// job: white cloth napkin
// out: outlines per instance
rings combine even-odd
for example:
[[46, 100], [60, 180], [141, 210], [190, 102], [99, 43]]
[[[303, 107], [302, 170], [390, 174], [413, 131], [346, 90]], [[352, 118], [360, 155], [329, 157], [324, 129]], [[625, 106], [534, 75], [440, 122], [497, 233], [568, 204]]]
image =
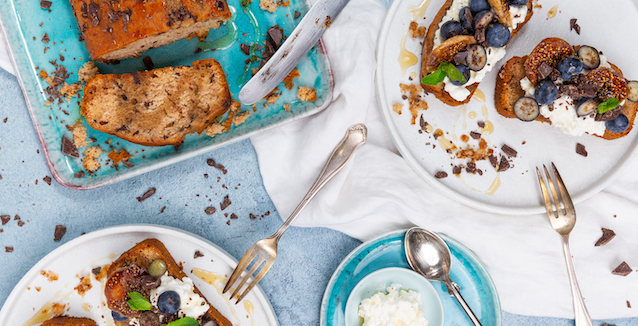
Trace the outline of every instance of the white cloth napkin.
[[[375, 94], [374, 79], [376, 39], [387, 9], [388, 0], [351, 0], [324, 36], [335, 78], [334, 102], [321, 113], [254, 136], [251, 140], [257, 152], [264, 185], [283, 219], [295, 208], [318, 174], [328, 156], [350, 125], [364, 122], [368, 128], [368, 143], [359, 148], [352, 161], [315, 197], [296, 222], [296, 226], [322, 226], [338, 230], [364, 241], [383, 233], [416, 225], [451, 236], [473, 250], [480, 258], [495, 282], [503, 309], [516, 314], [573, 318], [572, 301], [559, 235], [549, 226], [546, 215], [524, 216], [502, 216], [483, 212], [464, 206], [441, 194], [417, 175], [399, 155], [381, 115]], [[593, 318], [614, 318], [638, 316], [638, 271], [625, 277], [612, 275], [611, 271], [624, 260], [635, 269], [638, 263], [637, 247], [638, 213], [638, 166], [635, 162], [627, 167], [622, 176], [601, 193], [577, 206], [578, 222], [571, 238], [572, 255], [582, 294]], [[605, 246], [594, 248], [594, 242], [601, 236], [601, 226], [614, 230], [618, 236]], [[5, 43], [0, 41], [0, 66], [11, 72], [4, 49]], [[634, 308], [628, 308], [627, 300]]]

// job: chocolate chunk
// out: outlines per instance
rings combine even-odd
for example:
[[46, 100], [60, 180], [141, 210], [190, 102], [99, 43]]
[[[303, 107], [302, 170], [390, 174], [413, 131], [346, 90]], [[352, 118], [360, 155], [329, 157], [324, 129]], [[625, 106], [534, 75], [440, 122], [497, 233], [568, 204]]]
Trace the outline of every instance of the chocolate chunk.
[[626, 300], [627, 307], [630, 308], [631, 308], [631, 304], [629, 300]]
[[129, 161], [130, 160], [123, 160], [122, 163], [125, 167], [130, 168], [134, 166], [134, 163]]
[[219, 2], [218, 0], [216, 4], [219, 11], [223, 11], [225, 10], [225, 6], [224, 2], [220, 1]]
[[8, 215], [0, 215], [0, 219], [2, 223], [2, 225], [4, 225], [8, 223], [10, 221], [11, 217]]
[[455, 64], [458, 65], [459, 65], [465, 61], [468, 55], [468, 52], [466, 51], [461, 51], [463, 52], [458, 52], [453, 58]]
[[73, 141], [65, 136], [62, 136], [61, 145], [61, 152], [65, 155], [76, 158], [79, 158], [79, 153]]
[[426, 128], [428, 124], [429, 123], [425, 121], [423, 115], [420, 116], [419, 124], [421, 128], [421, 130], [426, 131]]
[[485, 127], [485, 122], [483, 121], [477, 121], [477, 123], [478, 127], [483, 128]]
[[499, 164], [498, 168], [498, 172], [502, 172], [507, 171], [510, 167], [510, 165], [505, 156], [501, 155], [500, 163]]
[[498, 165], [498, 158], [495, 156], [491, 154], [489, 154], [488, 157], [489, 160], [491, 165], [496, 169]]
[[229, 199], [229, 195], [226, 195], [224, 198], [224, 200], [220, 205], [221, 210], [225, 210], [232, 202]]
[[44, 181], [49, 185], [51, 185], [51, 179], [52, 181], [51, 177], [47, 176], [46, 175], [43, 179], [43, 181]]
[[50, 39], [48, 35], [48, 33], [44, 33], [44, 34], [41, 40], [43, 42], [46, 44], [48, 44], [50, 40]]
[[576, 146], [576, 153], [581, 155], [585, 157], [587, 157], [588, 154], [584, 145], [580, 143], [577, 143]]
[[480, 139], [481, 137], [481, 133], [475, 132], [476, 131], [471, 131], [470, 133], [470, 137], [474, 139]]
[[150, 56], [146, 56], [142, 59], [144, 66], [145, 64], [146, 69], [149, 70], [153, 69], [154, 65], [154, 64]]
[[119, 16], [113, 9], [109, 9], [108, 14], [108, 18], [111, 23], [115, 23], [119, 18]]
[[461, 173], [462, 169], [460, 166], [454, 166], [453, 169], [453, 174], [458, 175]]
[[22, 227], [25, 223], [22, 221], [18, 221], [17, 225], [20, 227]]
[[196, 259], [204, 256], [203, 252], [202, 254], [198, 249], [194, 254], [194, 259]]
[[267, 34], [269, 38], [270, 41], [275, 49], [278, 49], [281, 45], [283, 41], [283, 29], [278, 26], [280, 25], [274, 25], [267, 30]]
[[166, 208], [166, 206], [164, 206], [160, 209], [160, 213], [163, 213]]
[[553, 69], [547, 62], [543, 62], [539, 67], [538, 70], [539, 74], [538, 79], [539, 77], [539, 81], [544, 79], [546, 78], [552, 73]]
[[256, 219], [257, 218], [254, 214], [250, 213], [249, 216], [250, 219]]
[[444, 178], [445, 178], [449, 175], [446, 172], [442, 171], [438, 171], [434, 176], [439, 179]]
[[54, 241], [60, 241], [64, 235], [66, 231], [66, 227], [62, 225], [56, 225], [54, 232]]
[[134, 83], [138, 85], [142, 84], [141, 83], [141, 79], [140, 81], [139, 73], [137, 72], [135, 72], [131, 74], [134, 80]]
[[570, 97], [575, 100], [577, 99], [580, 93], [576, 85], [561, 85], [559, 88], [559, 96], [564, 95], [566, 95]]
[[14, 251], [14, 248], [11, 246], [6, 246], [5, 248], [5, 252], [9, 253]]
[[100, 274], [101, 270], [101, 267], [97, 267], [92, 269], [92, 274], [96, 275], [96, 276]]
[[240, 49], [245, 55], [249, 55], [250, 53], [250, 46], [246, 44], [242, 43], [240, 45]]
[[579, 90], [581, 96], [589, 98], [592, 98], [596, 96], [598, 90], [596, 86], [586, 83], [583, 83], [576, 86]]
[[294, 14], [294, 18], [296, 19], [300, 17], [301, 15], [301, 13], [295, 10]]
[[551, 73], [549, 75], [549, 80], [555, 83], [560, 77], [561, 74], [560, 73], [557, 69], [553, 69]]
[[100, 9], [99, 5], [92, 0], [91, 1], [88, 6], [88, 12], [91, 17], [93, 27], [99, 25], [100, 21], [99, 13]]
[[231, 213], [230, 218], [231, 219], [238, 219], [238, 217], [235, 213]]
[[615, 108], [602, 114], [598, 113], [596, 114], [595, 121], [608, 121], [616, 119], [620, 114], [621, 112], [622, 106], [619, 106]]
[[486, 43], [486, 39], [485, 35], [486, 31], [486, 27], [480, 27], [475, 30], [474, 36], [478, 44], [479, 44], [487, 48]]
[[141, 202], [146, 199], [152, 196], [156, 192], [156, 188], [150, 188], [149, 190], [144, 193], [141, 197], [137, 197], [135, 198], [139, 201], [137, 202]]
[[467, 163], [466, 172], [472, 174], [476, 174], [477, 172], [476, 163], [472, 162], [469, 162]]
[[601, 326], [615, 326], [617, 325], [607, 324], [609, 323], [605, 323]]
[[511, 158], [512, 157], [516, 157], [518, 152], [509, 146], [505, 144], [501, 147], [501, 149], [507, 156]]
[[580, 27], [577, 23], [577, 19], [575, 18], [571, 19], [570, 20], [570, 31], [575, 30], [578, 35], [580, 35]]
[[75, 179], [76, 178], [81, 178], [85, 176], [85, 172], [82, 170], [79, 171], [74, 174]]
[[223, 165], [219, 164], [218, 164], [212, 159], [207, 159], [207, 164], [210, 166], [214, 167], [219, 170], [224, 174], [228, 173], [227, 172], [227, 171]]
[[601, 228], [603, 233], [601, 237], [599, 238], [595, 244], [595, 246], [601, 246], [606, 244], [612, 240], [615, 236], [616, 235], [614, 231], [610, 229], [602, 228]]
[[41, 0], [40, 3], [41, 8], [46, 9], [50, 9], [50, 8], [52, 4], [52, 2], [50, 1], [45, 0]]
[[216, 208], [211, 206], [210, 206], [205, 209], [205, 213], [208, 215], [210, 215], [216, 212]]
[[621, 264], [612, 271], [612, 274], [617, 275], [626, 276], [632, 272], [633, 271], [629, 265], [625, 262], [623, 261]]

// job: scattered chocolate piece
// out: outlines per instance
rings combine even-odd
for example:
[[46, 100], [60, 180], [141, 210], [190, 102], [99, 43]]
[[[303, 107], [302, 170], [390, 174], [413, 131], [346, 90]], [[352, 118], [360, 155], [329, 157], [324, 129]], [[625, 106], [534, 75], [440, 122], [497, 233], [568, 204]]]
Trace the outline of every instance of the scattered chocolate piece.
[[580, 143], [577, 143], [576, 146], [576, 153], [581, 155], [587, 158], [588, 154], [584, 145]]
[[61, 145], [61, 152], [66, 155], [69, 156], [76, 158], [79, 158], [79, 154], [78, 150], [73, 141], [65, 136], [62, 136]]
[[7, 252], [8, 253], [13, 252], [14, 248], [11, 246], [6, 246], [5, 248], [5, 252]]
[[595, 244], [595, 246], [601, 246], [606, 244], [612, 240], [615, 236], [616, 235], [614, 231], [610, 229], [602, 228], [601, 228], [603, 233], [601, 237], [599, 238]]
[[477, 121], [477, 123], [478, 127], [483, 128], [485, 127], [485, 122], [483, 121]]
[[203, 252], [202, 254], [198, 249], [194, 254], [194, 259], [196, 259], [204, 256]]
[[65, 233], [66, 231], [66, 227], [62, 225], [56, 225], [54, 233], [54, 241], [60, 241]]
[[99, 275], [100, 271], [101, 273], [101, 267], [97, 267], [92, 269], [92, 274], [97, 275], [95, 276]]
[[257, 218], [254, 214], [250, 213], [249, 215], [250, 219], [256, 219]]
[[476, 174], [477, 172], [476, 163], [472, 162], [469, 162], [467, 163], [466, 172], [472, 174]]
[[539, 80], [542, 80], [548, 77], [552, 73], [554, 69], [546, 62], [544, 62], [538, 67], [539, 77], [538, 75]]
[[609, 323], [605, 323], [601, 326], [615, 326], [617, 325], [607, 324]]
[[225, 210], [232, 202], [229, 199], [229, 195], [226, 195], [224, 198], [224, 200], [220, 205], [221, 210]]
[[623, 261], [621, 264], [612, 271], [612, 274], [617, 275], [626, 276], [632, 272], [633, 271], [629, 265], [625, 262]]
[[296, 19], [300, 17], [301, 15], [301, 13], [295, 10], [294, 14], [294, 18]]
[[505, 156], [501, 156], [500, 162], [498, 168], [498, 172], [502, 172], [507, 171], [510, 167], [510, 165]]
[[501, 149], [507, 156], [511, 158], [512, 157], [516, 157], [518, 152], [509, 146], [505, 144], [501, 147]]
[[208, 215], [210, 215], [216, 212], [216, 208], [211, 206], [210, 206], [205, 209], [205, 213]]
[[238, 217], [235, 213], [231, 213], [230, 218], [231, 219], [238, 219]]
[[0, 218], [2, 222], [2, 225], [4, 225], [10, 221], [11, 217], [8, 215], [1, 215]]
[[480, 139], [482, 134], [474, 131], [471, 131], [470, 133], [470, 137], [474, 139]]
[[453, 169], [453, 174], [458, 175], [461, 173], [462, 169], [460, 166], [454, 166]]
[[141, 202], [146, 199], [152, 196], [156, 192], [156, 188], [150, 188], [149, 190], [144, 193], [141, 197], [137, 197], [135, 198], [139, 201], [137, 202]]
[[283, 41], [283, 29], [278, 26], [280, 25], [274, 25], [267, 30], [267, 34], [275, 50], [279, 48], [281, 45]]
[[15, 215], [14, 218], [14, 220], [20, 220], [20, 219], [19, 215]]
[[130, 168], [134, 166], [134, 163], [133, 163], [128, 160], [123, 160], [122, 163], [125, 167]]
[[240, 49], [245, 55], [249, 55], [250, 53], [250, 46], [246, 44], [242, 43], [240, 45]]
[[82, 170], [79, 171], [74, 174], [75, 179], [76, 178], [81, 178], [85, 176], [85, 172]]
[[219, 164], [218, 164], [212, 159], [208, 159], [207, 162], [208, 165], [214, 167], [219, 170], [224, 174], [228, 173], [227, 172], [227, 171], [223, 165]]
[[166, 206], [164, 206], [160, 209], [160, 213], [164, 213], [163, 212], [166, 208]]
[[25, 223], [22, 221], [18, 221], [18, 223], [17, 223], [19, 227], [22, 227]]
[[146, 69], [149, 70], [153, 69], [154, 65], [154, 64], [150, 56], [146, 56], [142, 59], [144, 66], [145, 64]]
[[439, 179], [444, 178], [445, 178], [449, 175], [446, 172], [442, 171], [438, 171], [434, 176]]
[[46, 33], [45, 32], [41, 40], [43, 42], [46, 44], [48, 44], [50, 40], [48, 34]]
[[571, 19], [570, 20], [570, 31], [575, 30], [578, 35], [580, 35], [580, 27], [577, 23], [577, 19], [575, 18]]
[[468, 52], [466, 51], [463, 51], [459, 52], [455, 55], [454, 55], [453, 59], [456, 65], [458, 65], [464, 62], [466, 59], [468, 55]]
[[49, 185], [51, 185], [51, 179], [52, 181], [51, 177], [47, 176], [46, 175], [43, 179], [43, 181], [44, 181]]
[[45, 9], [49, 9], [51, 7], [52, 3], [51, 1], [43, 0], [41, 0], [40, 3], [41, 8]]
[[631, 304], [629, 300], [626, 300], [627, 307], [630, 308], [631, 308]]
[[7, 123], [8, 118], [6, 116], [3, 120], [3, 123]]

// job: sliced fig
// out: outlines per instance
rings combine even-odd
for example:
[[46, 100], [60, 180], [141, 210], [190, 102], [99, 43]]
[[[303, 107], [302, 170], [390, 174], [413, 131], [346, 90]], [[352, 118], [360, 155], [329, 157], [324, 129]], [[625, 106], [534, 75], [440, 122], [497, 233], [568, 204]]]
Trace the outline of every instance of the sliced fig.
[[538, 103], [534, 98], [528, 97], [522, 97], [514, 103], [513, 111], [517, 118], [523, 121], [532, 121], [538, 117], [540, 113], [540, 109]]
[[627, 80], [615, 71], [611, 69], [603, 67], [599, 67], [589, 72], [586, 76], [587, 82], [592, 85], [598, 87], [597, 96], [602, 102], [612, 97], [617, 99], [622, 102], [629, 95], [629, 89]]
[[131, 318], [139, 316], [139, 312], [132, 310], [128, 304], [128, 292], [138, 292], [147, 297], [149, 296], [149, 289], [145, 288], [142, 283], [142, 275], [148, 275], [147, 272], [136, 265], [131, 265], [113, 273], [106, 282], [105, 289], [105, 294], [107, 301], [108, 308], [123, 316]]
[[452, 62], [455, 55], [469, 46], [469, 45], [477, 43], [473, 36], [465, 35], [458, 35], [448, 39], [432, 50], [427, 59], [426, 66], [427, 73], [435, 71], [441, 62]]
[[578, 116], [588, 116], [597, 112], [597, 110], [599, 103], [598, 101], [592, 98], [584, 98], [579, 101], [576, 110]]
[[546, 38], [539, 43], [533, 50], [528, 57], [525, 63], [525, 67], [526, 75], [533, 85], [537, 85], [540, 80], [538, 71], [541, 64], [546, 63], [552, 67], [556, 67], [557, 63], [562, 59], [573, 54], [574, 51], [571, 45], [565, 41], [559, 38]]
[[508, 27], [512, 27], [512, 22], [509, 10], [509, 5], [506, 0], [488, 0], [495, 14], [498, 18], [499, 22], [503, 24]]
[[629, 81], [627, 84], [628, 89], [628, 93], [627, 100], [631, 101], [632, 102], [638, 102], [638, 81]]
[[482, 28], [486, 28], [492, 21], [494, 17], [494, 13], [489, 10], [485, 10], [478, 13], [474, 16], [474, 29], [477, 30]]
[[599, 67], [600, 63], [600, 57], [598, 51], [594, 48], [590, 46], [584, 45], [579, 47], [577, 53], [580, 58], [585, 66], [589, 69], [595, 69]]
[[487, 56], [486, 51], [484, 47], [478, 44], [472, 44], [467, 49], [468, 56], [467, 54], [466, 60], [468, 68], [474, 71], [480, 71], [484, 67], [487, 62]]

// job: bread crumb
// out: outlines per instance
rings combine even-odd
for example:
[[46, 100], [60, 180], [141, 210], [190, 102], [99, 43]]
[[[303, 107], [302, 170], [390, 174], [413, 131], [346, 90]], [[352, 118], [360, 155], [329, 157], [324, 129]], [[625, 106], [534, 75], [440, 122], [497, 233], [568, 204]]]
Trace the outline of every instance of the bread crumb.
[[83, 64], [83, 65], [78, 71], [78, 78], [81, 83], [85, 83], [90, 79], [94, 77], [99, 74], [99, 70], [98, 69], [95, 65], [93, 61], [88, 61]]
[[235, 113], [238, 112], [240, 107], [241, 107], [241, 103], [233, 99], [232, 101], [231, 99], [230, 111]]
[[245, 111], [238, 114], [233, 117], [233, 123], [237, 126], [245, 122], [248, 117], [250, 114], [250, 112], [249, 111]]
[[63, 86], [60, 90], [61, 95], [67, 95], [71, 97], [73, 97], [77, 96], [77, 92], [82, 88], [80, 84], [78, 83], [74, 83], [70, 85], [65, 82]]
[[48, 74], [45, 70], [41, 70], [39, 74], [39, 76], [41, 79], [45, 79], [48, 78]]
[[92, 286], [89, 275], [80, 278], [80, 283], [75, 287], [74, 288], [77, 292], [79, 294], [83, 297], [84, 297], [85, 293], [92, 288]]
[[299, 70], [297, 69], [293, 69], [284, 79], [283, 81], [284, 85], [288, 90], [292, 90], [293, 86], [294, 88], [293, 79], [299, 77], [300, 75]]
[[113, 164], [118, 164], [119, 162], [128, 160], [131, 156], [125, 149], [122, 149], [118, 151], [117, 149], [114, 149], [106, 155], [112, 160]]
[[41, 270], [40, 273], [42, 276], [46, 277], [49, 282], [57, 281], [59, 277], [58, 276], [58, 275], [50, 271]]
[[392, 107], [394, 112], [398, 113], [400, 116], [402, 113], [403, 104], [399, 103], [394, 103]]
[[86, 170], [91, 171], [95, 171], [99, 169], [101, 165], [97, 159], [103, 152], [99, 147], [100, 146], [96, 146], [92, 147], [89, 147], [85, 150], [83, 155], [85, 156], [83, 163], [83, 166]]
[[316, 100], [317, 98], [316, 92], [314, 88], [311, 88], [302, 86], [298, 89], [297, 93], [297, 97], [301, 100], [303, 101], [307, 101], [311, 102]]
[[427, 110], [428, 108], [427, 102], [423, 101], [420, 94], [422, 90], [421, 86], [417, 84], [409, 84], [411, 85], [400, 84], [401, 92], [404, 93], [408, 93], [407, 97], [409, 104], [409, 109], [412, 114], [412, 119], [411, 123], [413, 126], [416, 122], [416, 119], [418, 115], [418, 111]]
[[290, 113], [291, 105], [289, 104], [284, 104], [283, 106], [284, 110], [288, 113]]
[[209, 137], [213, 137], [219, 134], [220, 134], [224, 133], [225, 129], [225, 127], [221, 124], [217, 122], [216, 122], [212, 124], [205, 129], [205, 134], [209, 136]]
[[410, 35], [414, 38], [420, 37], [424, 37], [426, 32], [426, 27], [422, 26], [420, 26], [414, 21], [413, 20], [410, 24], [409, 29]]
[[277, 7], [276, 3], [272, 0], [260, 0], [260, 5], [259, 5], [262, 10], [265, 10], [270, 12], [273, 13], [275, 12]]
[[77, 149], [78, 148], [88, 146], [87, 137], [87, 133], [86, 129], [87, 128], [82, 125], [80, 120], [78, 120], [72, 127], [73, 132], [72, 135], [73, 141]]
[[278, 99], [281, 95], [283, 93], [279, 92], [279, 89], [277, 88], [275, 88], [264, 98], [268, 104], [275, 104]]

